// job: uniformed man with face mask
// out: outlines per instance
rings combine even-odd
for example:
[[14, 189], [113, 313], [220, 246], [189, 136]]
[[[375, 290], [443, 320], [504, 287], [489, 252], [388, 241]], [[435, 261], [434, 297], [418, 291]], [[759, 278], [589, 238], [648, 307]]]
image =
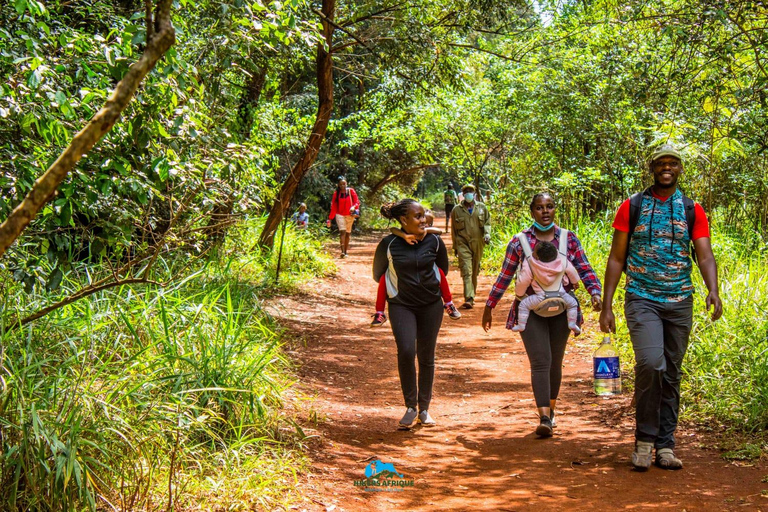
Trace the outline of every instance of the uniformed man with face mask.
[[451, 233], [454, 251], [458, 257], [460, 270], [463, 282], [465, 303], [460, 307], [470, 309], [474, 307], [474, 301], [477, 285], [477, 279], [483, 254], [484, 246], [490, 242], [490, 215], [486, 206], [482, 203], [476, 201], [475, 194], [475, 186], [468, 184], [462, 187], [463, 201], [451, 211]]

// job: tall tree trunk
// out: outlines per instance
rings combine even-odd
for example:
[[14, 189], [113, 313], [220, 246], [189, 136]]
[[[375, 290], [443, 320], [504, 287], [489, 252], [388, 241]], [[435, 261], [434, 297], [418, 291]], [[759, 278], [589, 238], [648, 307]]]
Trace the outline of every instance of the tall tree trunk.
[[238, 130], [241, 135], [243, 140], [249, 140], [253, 124], [254, 116], [263, 88], [266, 82], [267, 72], [267, 66], [263, 65], [258, 67], [257, 71], [249, 77], [243, 90], [238, 110]]
[[333, 106], [333, 66], [331, 50], [334, 27], [331, 23], [334, 18], [336, 0], [322, 0], [322, 20], [323, 33], [325, 41], [318, 44], [317, 58], [318, 109], [315, 122], [307, 145], [283, 184], [273, 204], [258, 243], [260, 247], [271, 249], [274, 244], [274, 236], [279, 224], [290, 205], [292, 199], [301, 181], [315, 160], [327, 130]]
[[115, 124], [145, 77], [154, 67], [157, 62], [175, 42], [175, 31], [170, 20], [170, 10], [172, 6], [172, 0], [160, 0], [154, 3], [147, 2], [146, 23], [148, 44], [140, 59], [132, 65], [124, 77], [117, 85], [112, 95], [101, 109], [81, 131], [75, 136], [70, 144], [59, 157], [34, 184], [24, 199], [0, 226], [0, 258], [43, 207], [54, 195], [57, 188], [79, 161]]

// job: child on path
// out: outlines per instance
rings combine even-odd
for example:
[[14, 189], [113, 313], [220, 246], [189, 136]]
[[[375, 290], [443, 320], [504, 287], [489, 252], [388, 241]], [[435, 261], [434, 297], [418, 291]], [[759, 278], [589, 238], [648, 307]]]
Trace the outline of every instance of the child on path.
[[[386, 288], [385, 276], [382, 276], [379, 281], [377, 292], [376, 305], [376, 311], [372, 322], [371, 327], [381, 326], [386, 322], [387, 318], [384, 312], [387, 291]], [[452, 302], [452, 295], [446, 277], [442, 270], [438, 268], [440, 275], [440, 289], [445, 308], [451, 319], [459, 319], [461, 314]], [[443, 231], [438, 228], [433, 227], [434, 217], [431, 211], [427, 209], [425, 216], [427, 226], [426, 230], [428, 234], [432, 234], [441, 235]], [[395, 227], [390, 228], [391, 233], [405, 240], [408, 244], [413, 245], [418, 242], [415, 236], [406, 233], [400, 229]]]
[[[578, 304], [575, 298], [566, 292], [563, 285], [569, 282], [576, 287], [580, 279], [574, 266], [565, 258], [560, 258], [557, 247], [552, 243], [545, 241], [537, 241], [531, 258], [525, 258], [522, 263], [515, 286], [515, 292], [520, 302], [518, 308], [518, 323], [511, 330], [519, 332], [525, 330], [530, 312], [545, 299], [545, 293], [543, 287], [549, 287], [560, 280], [559, 294], [566, 304], [568, 328], [576, 335], [580, 335], [581, 331], [577, 324]], [[526, 291], [530, 286], [535, 293], [526, 297]]]
[[309, 217], [308, 213], [306, 212], [307, 208], [306, 203], [301, 203], [297, 212], [292, 215], [291, 220], [297, 228], [301, 229], [305, 229], [308, 227]]

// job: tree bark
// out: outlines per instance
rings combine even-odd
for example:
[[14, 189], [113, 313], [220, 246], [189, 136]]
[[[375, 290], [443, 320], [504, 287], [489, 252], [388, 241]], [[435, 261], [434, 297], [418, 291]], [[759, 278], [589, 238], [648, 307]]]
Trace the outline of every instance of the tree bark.
[[254, 117], [254, 112], [258, 106], [258, 103], [267, 78], [267, 65], [259, 67], [255, 74], [249, 77], [246, 83], [245, 89], [242, 94], [240, 103], [238, 107], [238, 114], [237, 118], [239, 124], [238, 129], [242, 136], [243, 140], [247, 140], [250, 138]]
[[333, 64], [331, 50], [334, 27], [332, 23], [335, 15], [335, 6], [336, 0], [322, 0], [322, 21], [324, 41], [318, 44], [316, 61], [317, 65], [316, 73], [318, 88], [318, 108], [315, 122], [310, 136], [307, 145], [283, 184], [273, 204], [258, 243], [261, 248], [270, 249], [274, 246], [274, 235], [282, 219], [289, 207], [292, 199], [300, 183], [315, 160], [325, 136], [332, 112], [333, 106]]
[[60, 156], [35, 183], [27, 195], [0, 226], [0, 258], [29, 224], [49, 199], [53, 197], [57, 188], [79, 161], [114, 125], [145, 77], [154, 67], [157, 62], [175, 42], [175, 31], [170, 20], [170, 11], [173, 0], [158, 0], [155, 9], [155, 21], [147, 19], [147, 46], [139, 60], [132, 65], [125, 76], [117, 85], [112, 95], [103, 107], [76, 136]]

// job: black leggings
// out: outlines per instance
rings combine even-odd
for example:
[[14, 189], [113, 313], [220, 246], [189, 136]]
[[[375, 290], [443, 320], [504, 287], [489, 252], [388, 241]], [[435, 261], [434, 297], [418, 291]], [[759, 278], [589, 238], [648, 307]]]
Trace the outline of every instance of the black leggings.
[[566, 313], [547, 318], [531, 313], [526, 328], [521, 334], [531, 367], [531, 376], [532, 386], [537, 407], [550, 407], [550, 400], [558, 397], [562, 376], [562, 363], [567, 342], [570, 332], [567, 321]]
[[[425, 306], [411, 307], [393, 303], [389, 303], [390, 324], [396, 341], [398, 352], [398, 368], [402, 390], [406, 407], [419, 408], [419, 410], [427, 410], [431, 400], [434, 375], [436, 341], [443, 317], [443, 307], [442, 300], [438, 300], [433, 303]], [[418, 385], [415, 361], [418, 355]]]

